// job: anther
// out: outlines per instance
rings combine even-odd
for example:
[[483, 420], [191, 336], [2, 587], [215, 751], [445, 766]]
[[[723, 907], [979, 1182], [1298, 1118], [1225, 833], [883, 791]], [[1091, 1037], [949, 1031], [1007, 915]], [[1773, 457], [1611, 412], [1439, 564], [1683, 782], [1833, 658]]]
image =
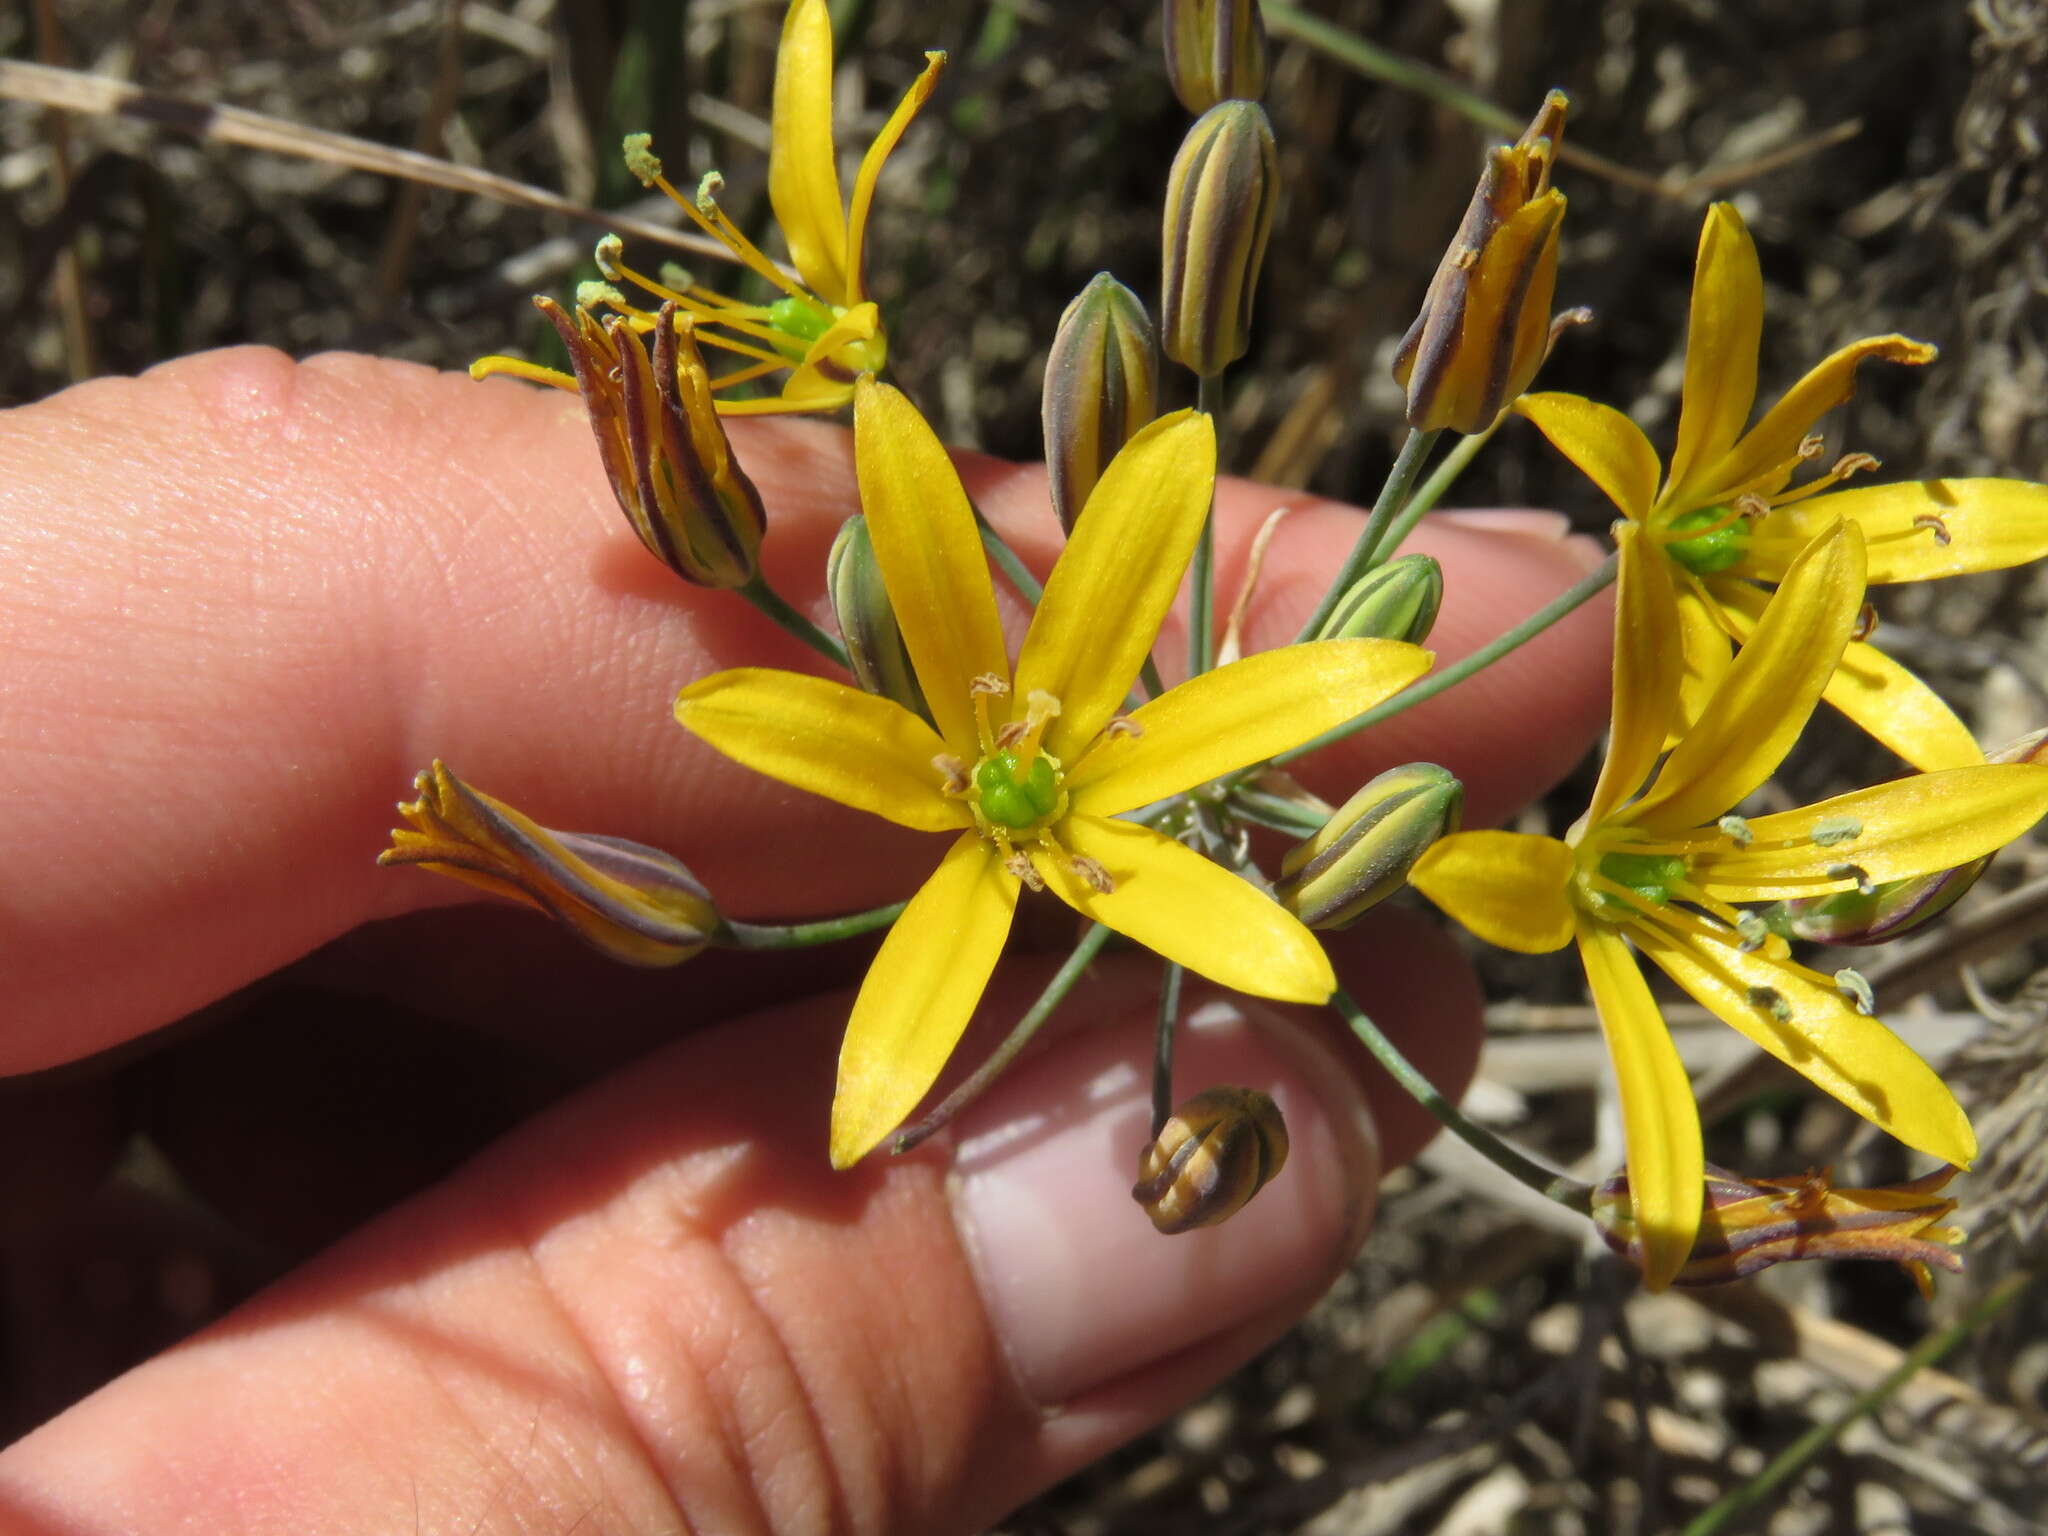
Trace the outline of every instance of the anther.
[[941, 776], [941, 789], [944, 794], [954, 797], [965, 797], [970, 786], [968, 766], [961, 758], [951, 754], [938, 754], [931, 759], [931, 765]]
[[1098, 861], [1082, 855], [1069, 855], [1067, 861], [1069, 870], [1098, 894], [1111, 894], [1115, 889], [1115, 882], [1106, 868]]
[[1035, 892], [1045, 890], [1044, 881], [1025, 852], [1013, 848], [1004, 859], [1004, 869], [1025, 886]]
[[700, 178], [695, 197], [697, 207], [708, 214], [716, 209], [718, 196], [722, 193], [726, 182], [718, 170], [709, 170]]
[[1875, 894], [1875, 886], [1868, 874], [1862, 867], [1851, 863], [1845, 863], [1829, 867], [1826, 872], [1830, 879], [1854, 881], [1858, 894], [1868, 896]]
[[998, 749], [1007, 750], [1013, 747], [1030, 729], [1030, 724], [1022, 719], [1005, 724], [995, 734], [995, 743]]
[[1874, 993], [1868, 980], [1853, 968], [1842, 968], [1834, 973], [1835, 986], [1853, 1003], [1859, 1013], [1867, 1016], [1876, 1013]]
[[1764, 517], [1770, 510], [1770, 504], [1766, 498], [1755, 492], [1744, 492], [1735, 497], [1731, 503], [1736, 513], [1745, 519], [1754, 522]]
[[1855, 474], [1870, 472], [1880, 467], [1881, 461], [1874, 455], [1864, 452], [1855, 452], [1841, 456], [1829, 473], [1829, 479], [1836, 481], [1847, 478]]
[[1768, 941], [1771, 932], [1765, 921], [1754, 912], [1745, 910], [1737, 914], [1735, 925], [1739, 940], [1738, 949], [1743, 953], [1753, 953], [1761, 949]]
[[1952, 536], [1944, 519], [1934, 514], [1923, 514], [1913, 518], [1913, 527], [1930, 530], [1934, 535], [1938, 545], [1945, 548], [1951, 544]]
[[1122, 737], [1137, 738], [1143, 736], [1143, 728], [1124, 716], [1117, 716], [1110, 721], [1104, 730], [1104, 735], [1110, 737]]
[[1811, 434], [1801, 440], [1796, 455], [1797, 459], [1804, 461], [1818, 457], [1824, 451], [1825, 443], [1824, 437], [1818, 434]]
[[1853, 641], [1867, 641], [1875, 634], [1879, 626], [1879, 617], [1875, 606], [1866, 602], [1859, 612], [1851, 637]]
[[1747, 849], [1753, 841], [1753, 833], [1747, 821], [1742, 817], [1733, 813], [1729, 813], [1719, 818], [1717, 825], [1720, 831], [1731, 839], [1738, 848]]
[[983, 673], [972, 679], [969, 686], [971, 695], [981, 695], [996, 696], [1006, 695], [1011, 691], [1008, 682], [996, 673]]

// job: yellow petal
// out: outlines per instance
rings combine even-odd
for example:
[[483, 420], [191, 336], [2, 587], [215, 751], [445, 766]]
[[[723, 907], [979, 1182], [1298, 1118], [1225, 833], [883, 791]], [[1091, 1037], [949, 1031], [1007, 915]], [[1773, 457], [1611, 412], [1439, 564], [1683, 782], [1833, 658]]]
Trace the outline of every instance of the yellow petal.
[[1628, 1177], [1637, 1228], [1643, 1242], [1644, 1284], [1653, 1291], [1667, 1287], [1689, 1256], [1696, 1238], [1704, 1196], [1705, 1169], [1700, 1126], [1690, 1080], [1650, 991], [1624, 941], [1613, 930], [1587, 922], [1578, 928], [1578, 944], [1614, 1068], [1623, 1117]]
[[[2048, 765], [2012, 764], [1965, 767], [1920, 774], [1838, 796], [1809, 807], [1750, 820], [1751, 846], [1697, 855], [1691, 861], [1693, 877], [1730, 902], [1767, 900], [1856, 888], [1855, 876], [1830, 878], [1829, 871], [1849, 865], [1876, 884], [1955, 868], [1990, 853], [2023, 835], [2048, 812]], [[1860, 826], [1860, 835], [1819, 846], [1811, 841], [1815, 829], [1838, 832]]]
[[[1850, 641], [1821, 697], [1907, 762], [1924, 771], [1973, 765], [1983, 761], [1983, 753], [1970, 731], [1945, 702], [1912, 673], [1869, 642]], [[1763, 608], [1763, 595], [1748, 583], [1718, 580], [1709, 583], [1723, 613], [1739, 636], [1748, 634]]]
[[1683, 988], [1738, 1032], [1859, 1114], [1911, 1147], [1964, 1168], [1976, 1157], [1975, 1139], [1960, 1105], [1932, 1069], [1875, 1018], [1862, 1014], [1827, 978], [1805, 968], [1743, 951], [1731, 944], [1708, 944], [1645, 922], [1630, 929], [1639, 949]]
[[1686, 490], [1704, 468], [1714, 465], [1735, 445], [1755, 403], [1757, 367], [1763, 316], [1763, 288], [1755, 246], [1737, 210], [1724, 201], [1709, 208], [1701, 233], [1692, 288], [1681, 410], [1666, 500], [1683, 508]]
[[1573, 938], [1573, 920], [1569, 891], [1576, 861], [1572, 848], [1552, 838], [1497, 831], [1455, 833], [1430, 846], [1411, 871], [1408, 882], [1470, 931], [1491, 944], [1525, 953], [1547, 953], [1561, 948]]
[[1678, 711], [1685, 663], [1677, 598], [1669, 560], [1648, 539], [1640, 525], [1625, 522], [1616, 526], [1618, 570], [1613, 657], [1613, 709], [1608, 749], [1587, 814], [1588, 823], [1598, 823], [1643, 785], [1662, 752]]
[[978, 675], [1008, 678], [1008, 659], [985, 556], [972, 510], [949, 456], [918, 410], [895, 388], [864, 378], [856, 388], [855, 439], [857, 476], [872, 543], [912, 663], [935, 723], [953, 750], [972, 761], [981, 756], [969, 687]]
[[893, 702], [830, 680], [769, 669], [749, 668], [723, 671], [683, 688], [674, 707], [679, 722], [725, 755], [765, 775], [920, 831], [945, 831], [972, 824], [964, 802], [945, 797], [933, 758], [947, 749], [924, 720]]
[[1936, 348], [1898, 335], [1864, 338], [1837, 350], [1796, 383], [1720, 461], [1703, 465], [1694, 481], [1700, 494], [1696, 500], [1718, 499], [1713, 493], [1733, 490], [1797, 462], [1800, 444], [1822, 415], [1854, 394], [1854, 372], [1861, 362], [1875, 358], [1910, 364], [1924, 364], [1934, 359]]
[[1697, 578], [1684, 578], [1677, 600], [1684, 658], [1678, 714], [1667, 749], [1699, 719], [1733, 663], [1733, 644], [1726, 624], [1721, 619], [1719, 606], [1703, 589]]
[[846, 264], [846, 217], [839, 190], [832, 120], [833, 41], [827, 0], [794, 0], [785, 18], [778, 47], [772, 104], [769, 191], [771, 206], [788, 244], [792, 262], [809, 290], [829, 303], [840, 304], [848, 287]]
[[1238, 991], [1288, 1002], [1322, 1004], [1330, 997], [1337, 981], [1319, 942], [1307, 928], [1258, 888], [1170, 838], [1138, 824], [1071, 814], [1060, 823], [1059, 834], [1072, 852], [1098, 862], [1114, 883], [1114, 890], [1102, 894], [1079, 878], [1060, 860], [1034, 848], [1031, 860], [1050, 888], [1078, 911], [1197, 973]]
[[1216, 442], [1209, 416], [1184, 410], [1154, 421], [1123, 446], [1097, 481], [1048, 580], [1019, 656], [1015, 687], [1020, 700], [1041, 689], [1061, 700], [1062, 712], [1045, 734], [1047, 751], [1071, 763], [1121, 707], [1169, 609], [1209, 509], [1214, 483]]
[[1008, 936], [1019, 887], [989, 844], [972, 832], [959, 838], [889, 931], [855, 1001], [841, 1050], [831, 1126], [831, 1163], [836, 1168], [850, 1167], [902, 1123], [934, 1084], [969, 1021]]
[[1105, 817], [1140, 807], [1304, 742], [1368, 709], [1423, 675], [1432, 663], [1430, 653], [1416, 646], [1385, 640], [1332, 640], [1293, 645], [1253, 655], [1182, 683], [1129, 716], [1130, 730], [1100, 735], [1068, 773], [1065, 780], [1074, 810]]
[[1633, 824], [1682, 831], [1711, 822], [1769, 778], [1797, 737], [1836, 666], [1864, 597], [1862, 536], [1850, 525], [1837, 524], [1800, 556], [1698, 720], [1670, 754], [1648, 794], [1626, 814]]
[[2005, 569], [2048, 556], [2048, 485], [2008, 479], [1966, 478], [1874, 485], [1836, 491], [1773, 510], [1758, 524], [1749, 551], [1734, 573], [1777, 581], [1788, 561], [1818, 529], [1837, 515], [1858, 524], [1864, 532], [1869, 556], [1868, 581], [1873, 585]]
[[947, 57], [944, 52], [926, 52], [926, 66], [906, 92], [863, 157], [854, 183], [847, 222], [847, 291], [841, 296], [822, 295], [839, 304], [854, 304], [865, 296], [864, 269], [865, 232], [874, 193], [883, 165], [935, 87]]
[[1533, 422], [1555, 448], [1593, 480], [1623, 514], [1637, 521], [1646, 516], [1655, 500], [1660, 467], [1656, 452], [1635, 422], [1614, 409], [1576, 395], [1554, 392], [1523, 395], [1512, 408]]

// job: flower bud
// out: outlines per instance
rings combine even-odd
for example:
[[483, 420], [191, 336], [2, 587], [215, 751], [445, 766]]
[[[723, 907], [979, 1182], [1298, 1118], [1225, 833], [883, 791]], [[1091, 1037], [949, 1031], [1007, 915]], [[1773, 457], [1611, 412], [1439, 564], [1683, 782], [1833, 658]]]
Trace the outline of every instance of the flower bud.
[[1131, 1193], [1161, 1233], [1169, 1235], [1219, 1223], [1243, 1207], [1285, 1164], [1289, 1140], [1279, 1108], [1267, 1094], [1250, 1088], [1220, 1087], [1205, 1091], [1179, 1107], [1141, 1157], [1138, 1181]]
[[864, 515], [856, 514], [845, 521], [829, 552], [826, 569], [827, 590], [855, 680], [864, 691], [890, 699], [929, 719], [929, 714], [883, 580]]
[[[1826, 1169], [1790, 1179], [1751, 1179], [1708, 1165], [1701, 1229], [1691, 1254], [1673, 1283], [1683, 1286], [1704, 1286], [1734, 1281], [1781, 1262], [1811, 1259], [1857, 1259], [1895, 1262], [1904, 1266], [1925, 1294], [1931, 1293], [1930, 1266], [1958, 1273], [1964, 1265], [1955, 1248], [1963, 1239], [1958, 1230], [1936, 1225], [1956, 1208], [1956, 1200], [1938, 1196], [1958, 1170], [1946, 1166], [1898, 1186], [1863, 1189], [1833, 1187]], [[1642, 1248], [1635, 1227], [1626, 1171], [1601, 1182], [1592, 1195], [1592, 1218], [1603, 1239], [1620, 1255], [1640, 1265]]]
[[1257, 100], [1264, 92], [1267, 74], [1266, 36], [1257, 0], [1163, 0], [1163, 34], [1167, 76], [1179, 100], [1191, 114], [1201, 114], [1219, 102], [1230, 99]]
[[1155, 417], [1159, 366], [1157, 334], [1139, 297], [1104, 271], [1094, 277], [1064, 311], [1047, 359], [1042, 396], [1042, 421], [1052, 503], [1063, 528], [1070, 532], [1101, 472], [1125, 442]]
[[515, 809], [464, 784], [438, 760], [414, 780], [419, 799], [397, 807], [410, 826], [392, 831], [392, 846], [379, 856], [379, 865], [415, 864], [549, 913], [610, 957], [643, 968], [675, 965], [699, 952], [721, 928], [721, 919], [706, 890], [681, 862], [658, 850], [609, 836], [556, 832], [540, 827]]
[[1491, 151], [1460, 229], [1433, 278], [1421, 311], [1397, 349], [1393, 375], [1407, 392], [1406, 420], [1416, 430], [1450, 429], [1467, 435], [1487, 430], [1532, 381], [1548, 350], [1564, 197], [1548, 185], [1569, 99], [1554, 89], [1519, 141]]
[[1430, 633], [1440, 608], [1444, 587], [1441, 565], [1431, 556], [1411, 553], [1394, 559], [1362, 575], [1341, 598], [1314, 638], [1378, 638], [1421, 644]]
[[676, 574], [696, 584], [731, 589], [754, 581], [766, 516], [758, 492], [736, 460], [712, 401], [709, 377], [693, 336], [693, 322], [671, 301], [663, 304], [652, 327], [652, 353], [630, 319], [614, 315], [601, 322], [580, 304], [573, 317], [544, 295], [534, 301], [555, 327], [567, 349], [615, 497], [643, 544]]
[[1321, 830], [1286, 854], [1274, 894], [1284, 907], [1312, 929], [1343, 928], [1402, 886], [1415, 862], [1438, 839], [1459, 829], [1462, 809], [1462, 783], [1437, 764], [1417, 763], [1391, 769], [1370, 781], [1333, 814]]
[[1163, 223], [1162, 342], [1167, 356], [1205, 378], [1214, 376], [1246, 351], [1249, 343], [1254, 293], [1271, 229], [1279, 185], [1277, 151], [1266, 113], [1253, 102], [1229, 99], [1211, 108], [1190, 128], [1175, 159], [1168, 182]]

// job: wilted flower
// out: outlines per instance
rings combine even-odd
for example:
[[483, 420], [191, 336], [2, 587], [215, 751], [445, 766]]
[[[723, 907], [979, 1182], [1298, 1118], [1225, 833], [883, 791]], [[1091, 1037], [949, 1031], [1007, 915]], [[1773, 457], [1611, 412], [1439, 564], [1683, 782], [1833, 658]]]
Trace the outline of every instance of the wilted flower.
[[1367, 783], [1330, 817], [1325, 827], [1287, 853], [1274, 892], [1283, 905], [1313, 929], [1343, 928], [1400, 888], [1417, 860], [1438, 839], [1458, 830], [1462, 811], [1462, 783], [1447, 770], [1431, 763], [1414, 763], [1386, 771]]
[[1098, 273], [1064, 311], [1047, 357], [1042, 396], [1042, 424], [1051, 499], [1062, 526], [1069, 531], [1102, 471], [1123, 445], [1155, 417], [1159, 366], [1157, 333], [1139, 298], [1106, 272]]
[[1851, 972], [1834, 979], [1792, 962], [1786, 942], [1733, 904], [1854, 889], [1965, 864], [2019, 836], [2048, 810], [2048, 768], [2028, 764], [1977, 766], [1929, 773], [1746, 821], [1729, 811], [1773, 773], [1819, 700], [1863, 604], [1863, 538], [1853, 525], [1836, 523], [1790, 566], [1749, 640], [1658, 769], [1658, 758], [1678, 719], [1682, 660], [1669, 562], [1640, 547], [1646, 534], [1633, 524], [1618, 528], [1621, 564], [1614, 647], [1614, 712], [1609, 749], [1589, 809], [1563, 840], [1497, 831], [1461, 832], [1434, 844], [1411, 871], [1410, 882], [1485, 940], [1527, 953], [1550, 952], [1576, 940], [1615, 1066], [1646, 1277], [1653, 1289], [1670, 1283], [1692, 1248], [1700, 1217], [1703, 1146], [1690, 1082], [1629, 945], [1745, 1037], [1899, 1140], [1946, 1162], [1967, 1167], [1977, 1147], [1964, 1113], [1938, 1075], [1867, 1011], [1867, 990]]
[[1257, 100], [1264, 92], [1267, 75], [1267, 40], [1257, 0], [1163, 0], [1163, 37], [1167, 76], [1179, 100], [1190, 113], [1199, 115], [1223, 100]]
[[1387, 638], [1422, 644], [1432, 630], [1441, 606], [1444, 587], [1441, 565], [1432, 557], [1420, 553], [1400, 556], [1367, 572], [1341, 597], [1317, 633], [1316, 638]]
[[1406, 421], [1418, 431], [1447, 429], [1468, 435], [1486, 431], [1534, 378], [1548, 350], [1564, 199], [1549, 183], [1570, 100], [1553, 89], [1518, 142], [1491, 150], [1462, 224], [1432, 280], [1422, 308], [1395, 353], [1394, 378], [1407, 392]]
[[1217, 375], [1249, 347], [1254, 296], [1272, 225], [1279, 187], [1277, 149], [1264, 109], [1249, 101], [1229, 100], [1210, 109], [1191, 126], [1177, 154], [1169, 176], [1163, 221], [1162, 344], [1167, 356], [1205, 378]]
[[707, 892], [681, 862], [656, 849], [608, 836], [549, 831], [511, 807], [463, 783], [438, 760], [414, 780], [418, 799], [398, 806], [409, 825], [392, 831], [392, 846], [378, 857], [381, 865], [415, 864], [548, 913], [611, 958], [642, 967], [673, 966], [696, 955], [720, 930], [722, 921]]
[[1141, 1156], [1138, 1180], [1131, 1193], [1160, 1233], [1172, 1235], [1219, 1223], [1238, 1212], [1283, 1169], [1289, 1148], [1288, 1135], [1279, 1108], [1267, 1093], [1244, 1087], [1218, 1087], [1205, 1091], [1177, 1108]]
[[1188, 565], [1214, 491], [1214, 433], [1207, 415], [1182, 410], [1144, 428], [1107, 467], [1047, 583], [1012, 671], [976, 520], [949, 456], [903, 395], [869, 379], [856, 395], [855, 462], [868, 528], [933, 724], [894, 702], [818, 677], [754, 668], [722, 672], [684, 687], [675, 706], [680, 723], [723, 753], [767, 775], [921, 831], [953, 833], [951, 848], [888, 933], [855, 1004], [842, 1048], [831, 1140], [832, 1162], [844, 1168], [870, 1151], [925, 1095], [961, 1036], [1006, 940], [1021, 888], [1047, 888], [1080, 913], [1227, 987], [1284, 1000], [1323, 1003], [1336, 985], [1314, 935], [1251, 883], [1125, 814], [1305, 741], [1397, 691], [1428, 668], [1428, 653], [1392, 642], [1329, 641], [1265, 652], [1186, 681], [1124, 717], [1120, 712]]
[[[1876, 1260], [1902, 1264], [1925, 1295], [1932, 1295], [1931, 1266], [1959, 1273], [1964, 1264], [1956, 1249], [1964, 1234], [1940, 1224], [1957, 1206], [1953, 1198], [1936, 1198], [1959, 1170], [1945, 1166], [1901, 1185], [1867, 1189], [1833, 1187], [1826, 1169], [1787, 1179], [1750, 1179], [1707, 1164], [1700, 1232], [1691, 1252], [1670, 1283], [1693, 1288], [1735, 1281], [1782, 1262], [1805, 1260]], [[1601, 1183], [1593, 1194], [1592, 1217], [1602, 1237], [1615, 1251], [1641, 1266], [1644, 1252], [1636, 1225], [1626, 1171]]]
[[[1868, 455], [1850, 454], [1820, 476], [1793, 486], [1792, 475], [1822, 449], [1812, 430], [1822, 415], [1851, 396], [1859, 363], [1872, 358], [1910, 364], [1932, 362], [1936, 349], [1893, 333], [1850, 342], [1817, 365], [1745, 432], [1755, 400], [1764, 289], [1755, 246], [1736, 208], [1721, 202], [1708, 210], [1698, 249], [1677, 441], [1667, 470], [1639, 427], [1616, 410], [1579, 396], [1554, 392], [1525, 395], [1516, 407], [1601, 489], [1674, 568], [1686, 661], [1685, 716], [1690, 719], [1754, 628], [1767, 595], [1756, 583], [1777, 584], [1810, 542], [1836, 518], [1856, 524], [1865, 536], [1870, 584], [1890, 583], [2006, 568], [2048, 555], [2048, 486], [2008, 479], [1941, 479], [1834, 490], [1847, 475], [1876, 466]], [[1886, 746], [1922, 770], [1981, 763], [1978, 745], [1947, 705], [1914, 675], [1861, 638], [1851, 642], [1823, 697]]]
[[[768, 195], [797, 273], [794, 279], [751, 242], [717, 202], [723, 179], [711, 172], [688, 197], [669, 182], [644, 133], [625, 140], [626, 164], [642, 184], [665, 192], [695, 224], [784, 297], [767, 304], [746, 303], [681, 277], [665, 281], [625, 266], [619, 241], [609, 238], [598, 246], [598, 264], [612, 284], [632, 284], [661, 303], [672, 302], [702, 326], [700, 341], [748, 360], [742, 367], [709, 382], [717, 393], [787, 370], [779, 396], [720, 400], [716, 408], [725, 415], [832, 410], [850, 401], [855, 378], [882, 369], [888, 348], [878, 309], [867, 294], [864, 263], [866, 226], [882, 166], [935, 86], [946, 55], [934, 51], [862, 159], [849, 202], [842, 200], [832, 132], [833, 42], [827, 0], [795, 0], [785, 17], [777, 57], [771, 123]], [[474, 377], [503, 373], [564, 388], [575, 387], [567, 376], [512, 357], [488, 357], [471, 366]], [[612, 287], [603, 301], [642, 331], [655, 325], [655, 317]]]

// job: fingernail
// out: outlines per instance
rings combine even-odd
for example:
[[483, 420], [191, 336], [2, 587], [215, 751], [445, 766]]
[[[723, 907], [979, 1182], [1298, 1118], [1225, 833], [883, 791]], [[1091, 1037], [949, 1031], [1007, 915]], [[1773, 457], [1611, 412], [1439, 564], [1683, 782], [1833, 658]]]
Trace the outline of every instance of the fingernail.
[[988, 1312], [1018, 1380], [1034, 1403], [1064, 1403], [1297, 1297], [1305, 1303], [1347, 1263], [1370, 1223], [1379, 1166], [1377, 1139], [1356, 1082], [1333, 1055], [1279, 1014], [1245, 1003], [1218, 1000], [1197, 1007], [1177, 1043], [1176, 1099], [1225, 1083], [1271, 1093], [1285, 1116], [1292, 1146], [1285, 1168], [1246, 1208], [1219, 1226], [1168, 1237], [1158, 1234], [1129, 1194], [1141, 1151], [1150, 1139], [1150, 1017], [1086, 1032], [1010, 1074], [958, 1126], [953, 1185], [954, 1209]]

